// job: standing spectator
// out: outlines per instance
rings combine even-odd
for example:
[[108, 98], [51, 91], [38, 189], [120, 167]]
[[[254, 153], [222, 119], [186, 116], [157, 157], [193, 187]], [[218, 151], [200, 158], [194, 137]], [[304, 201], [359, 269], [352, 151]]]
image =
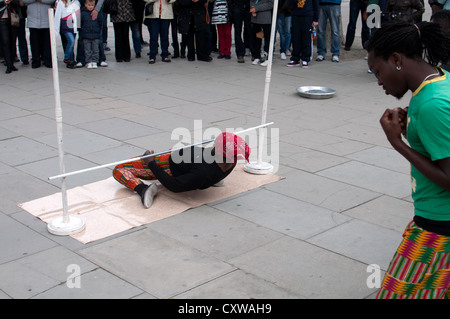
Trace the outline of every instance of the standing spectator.
[[386, 8], [386, 13], [388, 16], [388, 22], [400, 22], [415, 23], [421, 21], [421, 17], [425, 10], [420, 0], [388, 0]]
[[19, 1], [20, 7], [20, 11], [21, 15], [20, 20], [20, 25], [18, 31], [17, 39], [20, 59], [24, 65], [29, 65], [28, 42], [26, 38], [26, 25], [27, 9], [25, 4], [21, 0]]
[[27, 25], [30, 35], [30, 46], [32, 58], [32, 69], [41, 67], [41, 57], [42, 57], [44, 66], [51, 68], [52, 66], [51, 50], [48, 9], [52, 7], [54, 3], [54, 0], [22, 0], [27, 7]]
[[215, 0], [213, 6], [212, 14], [211, 19], [211, 24], [217, 25], [217, 29], [219, 45], [219, 52], [220, 54], [216, 57], [219, 59], [231, 59], [231, 46], [232, 42], [231, 31], [232, 27], [231, 18], [232, 7], [231, 9], [230, 4], [227, 0]]
[[144, 13], [143, 8], [141, 5], [143, 1], [139, 0], [131, 0], [132, 5], [135, 18], [135, 21], [131, 22], [130, 24], [130, 28], [132, 36], [133, 49], [134, 49], [136, 58], [141, 58], [142, 40], [143, 40], [142, 33], [142, 22], [144, 17], [143, 16]]
[[101, 44], [102, 21], [99, 14], [96, 19], [92, 19], [92, 12], [95, 6], [95, 0], [85, 0], [85, 4], [81, 11], [81, 28], [80, 37], [82, 38], [83, 42], [85, 60], [88, 68], [93, 69], [97, 68], [99, 61], [99, 52]]
[[291, 45], [291, 10], [284, 6], [286, 0], [280, 0], [278, 4], [277, 20], [276, 29], [280, 35], [280, 57], [282, 60], [286, 60], [286, 56], [289, 52]]
[[150, 48], [149, 63], [154, 64], [156, 60], [156, 55], [158, 52], [158, 38], [160, 39], [161, 51], [161, 58], [163, 62], [171, 62], [168, 49], [169, 47], [169, 29], [170, 23], [173, 18], [173, 8], [172, 3], [175, 1], [169, 0], [146, 0], [147, 5], [153, 5], [153, 14], [144, 17], [150, 21], [148, 27], [150, 35]]
[[355, 36], [356, 26], [359, 14], [361, 13], [361, 23], [362, 27], [361, 32], [361, 38], [363, 46], [370, 36], [370, 31], [367, 25], [364, 13], [366, 12], [368, 3], [367, 0], [350, 0], [349, 15], [349, 22], [347, 27], [346, 40], [344, 49], [349, 52], [351, 48], [354, 41]]
[[[447, 39], [450, 39], [450, 10], [440, 10], [438, 11], [432, 15], [430, 20], [431, 22], [439, 24], [444, 35]], [[448, 62], [442, 64], [441, 67], [447, 71], [450, 72], [450, 61], [446, 61]], [[448, 52], [448, 56], [450, 56], [450, 52]]]
[[318, 26], [319, 8], [318, 0], [307, 0], [299, 2], [296, 0], [288, 0], [292, 9], [291, 13], [292, 19], [292, 43], [293, 49], [290, 61], [287, 65], [288, 67], [299, 66], [301, 58], [302, 62], [302, 68], [308, 68], [309, 61], [311, 60], [312, 48], [311, 46], [312, 42], [312, 28]]
[[207, 8], [204, 6], [207, 4], [206, 0], [179, 0], [179, 20], [178, 18], [179, 31], [182, 35], [186, 35], [186, 38], [188, 51], [187, 55], [188, 61], [194, 61], [197, 55], [197, 60], [209, 62], [213, 59], [209, 56], [207, 46], [207, 34], [209, 26], [206, 17]]
[[237, 58], [237, 63], [244, 63], [245, 49], [245, 39], [250, 39], [251, 35], [251, 23], [250, 4], [250, 0], [231, 0], [230, 3], [233, 11], [232, 16], [234, 27], [234, 32], [235, 50]]
[[64, 62], [68, 68], [74, 69], [76, 64], [74, 60], [74, 51], [75, 37], [79, 26], [80, 16], [80, 4], [78, 0], [58, 0], [56, 7], [55, 16], [55, 31], [58, 36], [60, 33], [65, 37], [66, 41], [64, 52]]
[[[255, 65], [261, 62], [261, 66], [267, 66], [269, 61], [264, 58], [267, 56], [269, 49], [271, 30], [272, 14], [273, 4], [274, 4], [273, 0], [250, 0], [250, 8], [252, 28], [252, 33], [251, 37], [252, 45], [251, 44], [253, 64]], [[258, 36], [262, 32], [264, 40], [264, 51], [263, 56], [261, 53], [262, 37]]]
[[114, 14], [110, 14], [110, 19], [113, 24], [114, 29], [115, 43], [115, 57], [117, 62], [129, 62], [130, 60], [131, 54], [129, 37], [130, 23], [135, 21], [135, 17], [133, 8], [131, 0], [117, 0], [118, 12]]
[[178, 37], [178, 2], [176, 1], [172, 4], [173, 18], [170, 22], [171, 35], [172, 41], [172, 45], [174, 53], [171, 58], [179, 58], [180, 56], [180, 43]]
[[3, 56], [5, 61], [6, 69], [7, 74], [18, 70], [14, 65], [15, 56], [16, 52], [16, 43], [18, 28], [11, 25], [11, 11], [15, 13], [20, 15], [20, 11], [19, 2], [16, 0], [0, 0], [0, 45]]
[[326, 39], [325, 39], [327, 23], [329, 20], [331, 31], [331, 46], [332, 62], [339, 62], [340, 50], [340, 26], [341, 4], [341, 0], [319, 0], [319, 22], [317, 34], [317, 45], [318, 55], [316, 61], [323, 61], [325, 58], [327, 50], [326, 45]]
[[[95, 8], [91, 12], [91, 17], [93, 20], [97, 20], [102, 23], [101, 36], [100, 34], [101, 39], [105, 39], [103, 35], [105, 33], [107, 33], [107, 28], [105, 31], [105, 27], [107, 16], [103, 11], [103, 6], [104, 0], [95, 0]], [[76, 67], [80, 68], [86, 65], [85, 57], [85, 53], [83, 40], [80, 36], [78, 39], [77, 54], [77, 62]], [[99, 43], [99, 66], [106, 67], [108, 66], [107, 61], [106, 63], [105, 47], [104, 43]], [[85, 0], [79, 0], [82, 8], [85, 4]]]

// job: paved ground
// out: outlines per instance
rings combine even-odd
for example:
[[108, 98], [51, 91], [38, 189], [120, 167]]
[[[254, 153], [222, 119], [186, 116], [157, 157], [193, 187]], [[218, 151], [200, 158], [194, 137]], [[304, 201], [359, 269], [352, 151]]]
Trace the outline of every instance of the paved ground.
[[[51, 235], [43, 222], [20, 209], [17, 204], [59, 192], [59, 182], [46, 179], [58, 173], [58, 159], [52, 70], [18, 65], [19, 71], [0, 78], [1, 103], [0, 138], [0, 182], [2, 186], [0, 216], [0, 298], [368, 298], [372, 298], [377, 290], [366, 283], [382, 277], [393, 253], [400, 241], [403, 228], [412, 216], [408, 165], [387, 143], [377, 121], [386, 107], [405, 106], [409, 97], [400, 102], [385, 95], [368, 70], [362, 49], [340, 63], [312, 62], [309, 69], [289, 68], [274, 54], [267, 121], [274, 121], [280, 138], [269, 134], [266, 159], [272, 160], [283, 180], [243, 194], [184, 212], [176, 216], [85, 245], [71, 238]], [[82, 69], [70, 70], [59, 64], [67, 172], [142, 154], [145, 149], [165, 150], [172, 146], [171, 133], [176, 128], [194, 129], [194, 120], [202, 120], [203, 128], [246, 128], [260, 124], [266, 69], [257, 65], [236, 63], [235, 55], [231, 61], [193, 62], [177, 59], [170, 63], [147, 64], [145, 47], [142, 59], [134, 59], [129, 63], [115, 63], [112, 52], [107, 54], [109, 67], [95, 70]], [[322, 85], [337, 89], [337, 96], [326, 100], [312, 100], [299, 97], [295, 88], [301, 85]], [[109, 177], [112, 171], [108, 168], [67, 178], [69, 188]], [[367, 266], [375, 264], [381, 268], [379, 277]], [[82, 277], [73, 279], [79, 270]]]

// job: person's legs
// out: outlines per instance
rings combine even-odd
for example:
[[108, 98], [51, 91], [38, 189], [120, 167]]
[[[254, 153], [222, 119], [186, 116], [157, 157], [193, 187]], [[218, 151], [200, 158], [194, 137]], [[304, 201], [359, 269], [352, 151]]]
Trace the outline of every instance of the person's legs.
[[159, 34], [160, 32], [161, 51], [162, 49], [161, 58], [163, 59], [167, 59], [169, 55], [169, 49], [168, 51], [169, 45], [169, 32], [170, 20], [165, 19], [161, 19], [160, 23], [160, 27]]
[[377, 299], [398, 299], [402, 298], [425, 299], [441, 299], [445, 298], [450, 286], [450, 237], [426, 231], [419, 227], [412, 221], [405, 230], [403, 235], [403, 239], [392, 259], [387, 271], [381, 287], [376, 296]]
[[330, 5], [330, 11], [329, 19], [330, 17], [331, 39], [331, 48], [330, 50], [333, 56], [339, 56], [340, 54], [340, 26], [339, 28], [340, 20], [340, 15], [341, 9], [340, 5]]
[[40, 55], [40, 45], [39, 34], [38, 29], [34, 28], [29, 28], [30, 50], [31, 50], [32, 62], [32, 68], [37, 68], [41, 66]]
[[[155, 180], [156, 178], [152, 172], [145, 163], [141, 160], [137, 160], [126, 163], [117, 165], [113, 171], [113, 176], [119, 183], [132, 190], [135, 190], [136, 187], [141, 184], [145, 184], [140, 180]], [[170, 153], [159, 155], [160, 156], [155, 156], [155, 160], [156, 164], [162, 168], [171, 176], [169, 161]]]
[[136, 21], [130, 23], [130, 26], [132, 37], [133, 48], [135, 52], [136, 56], [136, 57], [140, 56], [141, 50], [141, 41], [140, 24]]
[[67, 41], [66, 47], [64, 51], [64, 60], [67, 61], [73, 61], [74, 59], [73, 52], [75, 41], [75, 36], [74, 34], [70, 32], [65, 32], [64, 35]]
[[306, 17], [300, 17], [300, 26], [299, 31], [301, 35], [300, 38], [301, 38], [300, 51], [300, 56], [301, 60], [305, 62], [309, 62], [311, 59], [312, 50], [311, 49], [311, 36], [313, 17], [309, 16], [304, 16]]
[[150, 50], [149, 59], [151, 60], [155, 60], [157, 52], [158, 52], [158, 41], [160, 30], [160, 19], [149, 19], [150, 21], [149, 34], [150, 32]]
[[301, 17], [297, 16], [292, 16], [292, 21], [291, 19], [292, 27], [291, 35], [292, 43], [292, 49], [290, 61], [300, 62], [301, 48]]
[[242, 35], [244, 18], [243, 14], [239, 8], [234, 8], [233, 14], [234, 24], [234, 30], [235, 48], [236, 56], [239, 57], [244, 57], [245, 53], [244, 41], [243, 40], [243, 35]]
[[328, 6], [324, 5], [320, 5], [319, 13], [319, 17], [317, 33], [317, 51], [318, 55], [325, 57], [327, 50], [326, 45], [326, 41], [325, 36], [328, 17]]
[[350, 49], [354, 41], [355, 33], [356, 29], [356, 25], [359, 13], [359, 0], [352, 0], [350, 1], [349, 10], [349, 22], [347, 28], [346, 38], [345, 45], [345, 49], [348, 50]]

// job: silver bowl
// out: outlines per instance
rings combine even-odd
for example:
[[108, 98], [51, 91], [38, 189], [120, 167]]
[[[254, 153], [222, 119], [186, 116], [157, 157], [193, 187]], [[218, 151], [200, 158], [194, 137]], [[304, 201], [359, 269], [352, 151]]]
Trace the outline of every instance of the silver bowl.
[[306, 98], [319, 99], [323, 99], [330, 98], [336, 94], [336, 90], [333, 89], [328, 87], [320, 86], [301, 86], [297, 88], [297, 93], [301, 96]]

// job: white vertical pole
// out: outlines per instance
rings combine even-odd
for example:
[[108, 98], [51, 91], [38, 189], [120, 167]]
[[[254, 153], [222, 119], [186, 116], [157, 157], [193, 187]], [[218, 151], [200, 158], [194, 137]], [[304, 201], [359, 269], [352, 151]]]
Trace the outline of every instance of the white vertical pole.
[[[264, 94], [263, 99], [263, 104], [261, 124], [263, 124], [266, 122], [268, 103], [269, 93], [270, 89], [271, 75], [273, 55], [273, 51], [276, 34], [275, 35], [276, 28], [278, 5], [278, 0], [274, 0], [272, 19], [270, 39], [269, 46], [268, 59], [268, 63], [266, 71], [265, 84]], [[248, 163], [244, 166], [244, 170], [249, 173], [258, 174], [267, 174], [273, 171], [273, 167], [271, 164], [262, 161], [262, 155], [265, 132], [266, 128], [260, 128], [258, 135], [258, 144], [257, 163]]]
[[[54, 90], [55, 102], [55, 116], [57, 128], [58, 147], [59, 159], [59, 165], [61, 174], [65, 173], [64, 158], [63, 133], [62, 112], [60, 95], [59, 78], [56, 48], [56, 39], [55, 30], [53, 9], [49, 8], [48, 10], [49, 22], [49, 28], [51, 44], [52, 60], [52, 66]], [[85, 226], [84, 222], [78, 217], [69, 217], [68, 211], [66, 185], [66, 180], [64, 177], [61, 182], [62, 203], [63, 209], [63, 214], [61, 218], [57, 218], [48, 224], [48, 231], [53, 234], [58, 235], [67, 235], [76, 233], [82, 231]]]

